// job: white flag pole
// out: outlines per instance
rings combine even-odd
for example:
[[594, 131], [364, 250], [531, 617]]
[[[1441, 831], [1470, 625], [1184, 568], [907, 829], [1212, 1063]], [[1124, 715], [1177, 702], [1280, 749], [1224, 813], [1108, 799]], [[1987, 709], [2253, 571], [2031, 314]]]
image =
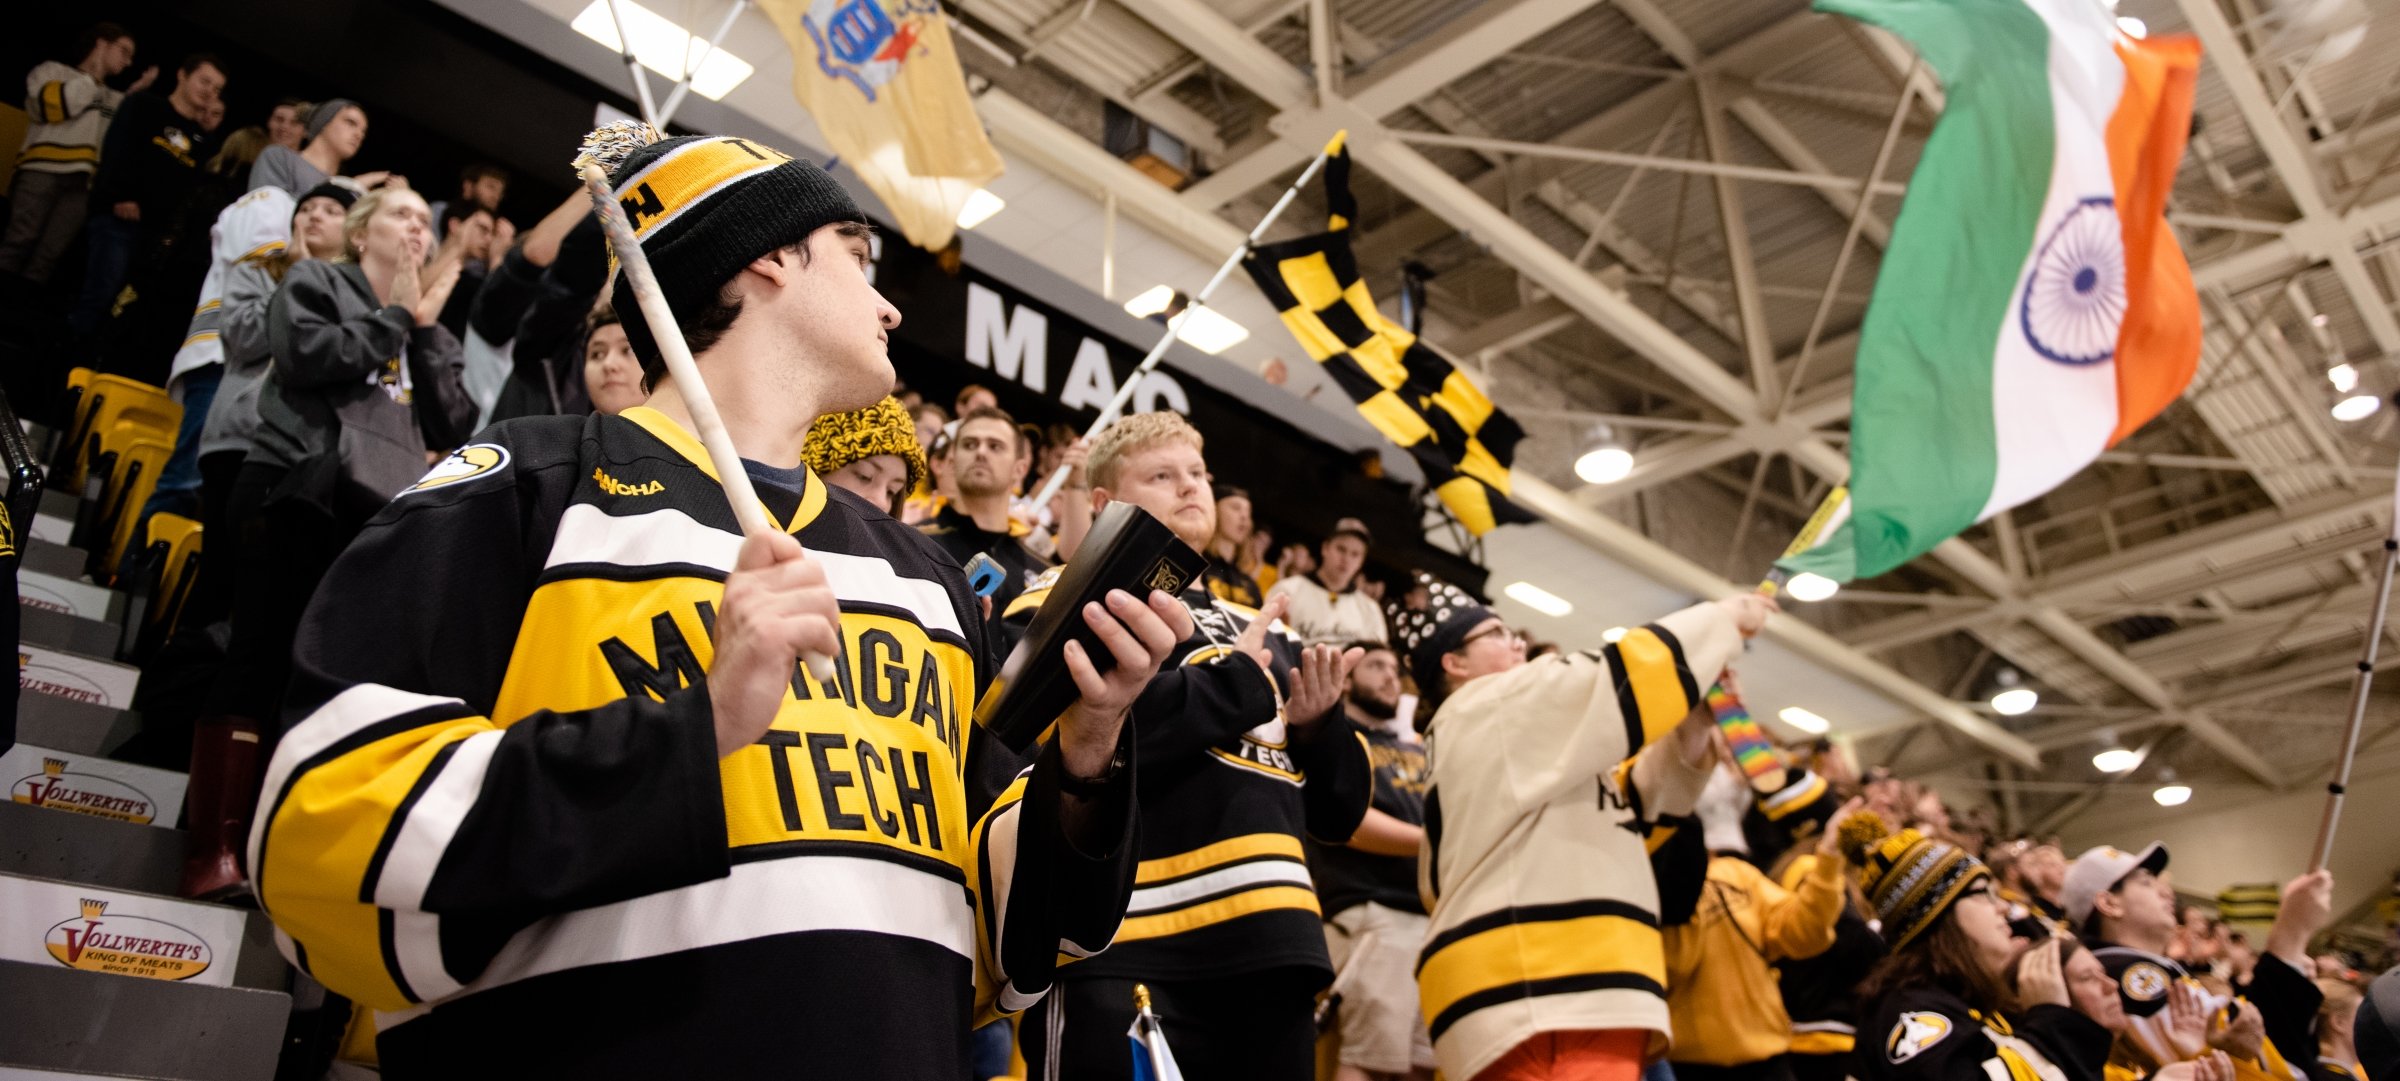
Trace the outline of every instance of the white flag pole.
[[[1089, 439], [1108, 426], [1131, 399], [1143, 377], [1155, 369], [1189, 317], [1206, 304], [1208, 299], [1320, 169], [1347, 136], [1347, 130], [1337, 133], [1286, 190], [1237, 249], [1230, 254], [1185, 309], [1169, 319], [1164, 333], [1083, 434]], [[1067, 477], [1069, 469], [1063, 465], [1053, 471], [1031, 501], [1033, 508], [1045, 507]]]

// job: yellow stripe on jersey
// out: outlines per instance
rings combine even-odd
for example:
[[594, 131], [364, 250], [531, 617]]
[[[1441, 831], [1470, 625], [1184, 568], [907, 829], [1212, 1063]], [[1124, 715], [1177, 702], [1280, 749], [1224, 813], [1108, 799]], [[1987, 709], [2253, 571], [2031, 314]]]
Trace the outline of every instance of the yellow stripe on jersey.
[[1471, 920], [1429, 944], [1418, 972], [1421, 1006], [1438, 1039], [1440, 1031], [1475, 1009], [1540, 993], [1546, 985], [1557, 994], [1616, 988], [1638, 988], [1659, 994], [1665, 980], [1663, 948], [1658, 930], [1651, 923], [1628, 914], [1592, 911], [1608, 902], [1573, 902], [1508, 910]]
[[1606, 650], [1616, 670], [1620, 708], [1625, 712], [1629, 753], [1659, 738], [1690, 714], [1698, 698], [1688, 673], [1684, 673], [1680, 648], [1667, 632], [1651, 625], [1630, 630], [1620, 641]]
[[400, 731], [322, 762], [299, 776], [268, 826], [274, 842], [264, 847], [264, 865], [256, 876], [263, 906], [283, 918], [302, 911], [309, 922], [307, 966], [312, 976], [373, 1007], [390, 1011], [412, 1004], [382, 950], [378, 908], [371, 904], [327, 904], [322, 896], [326, 882], [363, 884], [396, 814], [420, 778], [445, 749], [491, 727], [454, 718], [428, 719], [427, 725], [449, 726], [448, 730], [428, 735], [418, 728]]
[[1151, 915], [1126, 918], [1114, 940], [1118, 943], [1169, 936], [1260, 912], [1281, 909], [1298, 909], [1322, 915], [1314, 889], [1291, 886], [1276, 886], [1242, 892], [1197, 906]]
[[44, 123], [63, 123], [67, 118], [63, 95], [63, 83], [55, 80], [43, 84], [39, 92], [40, 118]]
[[[663, 414], [647, 406], [637, 406], [624, 411], [621, 416], [634, 422], [694, 465], [712, 480], [723, 483], [706, 449], [697, 437]], [[798, 532], [817, 517], [827, 501], [825, 485], [811, 473], [798, 507], [790, 522], [777, 522], [773, 510], [767, 509], [766, 518], [787, 532]], [[692, 148], [688, 147], [676, 153], [681, 154]]]
[[62, 146], [55, 144], [34, 144], [26, 147], [20, 155], [19, 162], [35, 161], [65, 163], [96, 163], [99, 157], [97, 147]]
[[733, 182], [794, 160], [781, 151], [736, 137], [714, 137], [687, 144], [669, 152], [618, 186], [615, 193], [638, 237], [644, 238]]
[[1796, 1031], [1791, 1035], [1790, 1052], [1797, 1054], [1820, 1055], [1848, 1054], [1855, 1048], [1855, 1036], [1848, 1033], [1825, 1031]]
[[1175, 856], [1141, 862], [1137, 870], [1136, 884], [1145, 884], [1178, 878], [1217, 866], [1264, 856], [1280, 856], [1295, 860], [1304, 859], [1301, 841], [1292, 835], [1279, 833], [1259, 833], [1235, 837]]

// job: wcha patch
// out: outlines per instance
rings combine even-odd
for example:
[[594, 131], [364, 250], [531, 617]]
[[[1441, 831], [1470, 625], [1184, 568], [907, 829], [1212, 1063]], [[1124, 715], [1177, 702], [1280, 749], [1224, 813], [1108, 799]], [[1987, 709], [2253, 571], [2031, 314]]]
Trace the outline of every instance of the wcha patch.
[[509, 452], [502, 446], [486, 443], [476, 443], [459, 448], [434, 466], [425, 476], [398, 495], [403, 496], [464, 482], [502, 470], [510, 461]]
[[1916, 1011], [1901, 1014], [1887, 1040], [1887, 1057], [1893, 1065], [1905, 1063], [1936, 1044], [1951, 1033], [1953, 1026], [1951, 1019], [1939, 1013]]

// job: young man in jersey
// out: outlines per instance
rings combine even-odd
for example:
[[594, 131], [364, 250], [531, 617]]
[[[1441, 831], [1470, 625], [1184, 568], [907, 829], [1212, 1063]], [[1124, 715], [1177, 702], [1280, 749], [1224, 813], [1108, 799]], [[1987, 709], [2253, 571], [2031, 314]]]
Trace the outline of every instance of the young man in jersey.
[[[611, 176], [776, 532], [743, 536], [638, 304], [621, 280], [614, 296], [653, 397], [619, 416], [527, 417], [489, 428], [383, 509], [328, 574], [298, 633], [294, 684], [249, 851], [256, 889], [290, 960], [332, 989], [374, 1009], [386, 1076], [959, 1078], [972, 1025], [1041, 997], [1060, 955], [1097, 953], [1114, 934], [1131, 887], [1132, 778], [1126, 710], [1189, 621], [1170, 597], [1116, 594], [1082, 612], [1117, 665], [1105, 678], [1072, 646], [1065, 661], [1081, 693], [1030, 766], [979, 816], [966, 790], [976, 693], [990, 678], [977, 603], [956, 567], [913, 531], [838, 496], [800, 464], [805, 431], [818, 414], [874, 403], [893, 384], [884, 335], [900, 318], [867, 281], [870, 231], [842, 189], [815, 166], [742, 138], [678, 137], [635, 149]], [[830, 679], [795, 665], [811, 652], [834, 658]]]
[[[1305, 1081], [1314, 1075], [1313, 997], [1333, 977], [1302, 837], [1337, 843], [1351, 836], [1369, 805], [1371, 767], [1364, 743], [1339, 710], [1340, 686], [1359, 656], [1330, 646], [1301, 650], [1275, 623], [1281, 601], [1258, 612], [1217, 601], [1195, 580], [1179, 596], [1195, 627], [1134, 704], [1135, 756], [1142, 774], [1138, 887], [1110, 951], [1062, 971], [1058, 989], [1019, 1025], [1030, 1079], [1108, 1081], [1133, 1077], [1125, 1034], [1134, 1016], [1134, 985], [1144, 984], [1186, 1077]], [[1095, 511], [1116, 500], [1134, 503], [1199, 550], [1215, 530], [1215, 509], [1201, 435], [1175, 413], [1158, 411], [1123, 418], [1095, 438], [1088, 465]], [[1048, 591], [1044, 580], [1018, 598], [1010, 617], [1028, 620]]]
[[[2209, 1049], [2182, 1045], [2173, 1035], [2166, 1006], [2170, 984], [2192, 978], [2180, 964], [2165, 955], [2178, 924], [2174, 891], [2166, 875], [2168, 851], [2155, 843], [2135, 853], [2104, 845], [2084, 852], [2067, 870], [2060, 900], [2065, 915], [2117, 983], [2130, 1024], [2119, 1043], [2148, 1072], [2196, 1057]], [[2306, 944], [2330, 920], [2331, 872], [2319, 871], [2295, 879], [2284, 888], [2282, 905], [2251, 979], [2230, 998], [2211, 996], [2207, 1045], [2229, 1053], [2241, 1078], [2300, 1081], [2315, 1045], [2314, 1020], [2323, 997], [2310, 980]]]
[[1028, 529], [1011, 518], [1008, 505], [1018, 477], [1020, 435], [1013, 417], [995, 407], [982, 407], [961, 418], [948, 448], [948, 466], [959, 497], [918, 527], [960, 567], [979, 554], [989, 555], [1003, 569], [1004, 579], [992, 597], [994, 610], [1003, 612], [1053, 562], [1027, 545]]
[[1339, 1005], [1338, 1067], [1334, 1081], [1386, 1081], [1408, 1077], [1421, 1081], [1433, 1077], [1433, 1051], [1418, 1004], [1413, 972], [1428, 920], [1417, 886], [1417, 864], [1424, 837], [1424, 797], [1428, 779], [1424, 748], [1412, 733], [1404, 740], [1394, 722], [1402, 687], [1400, 661], [1387, 643], [1352, 643], [1364, 653], [1344, 695], [1344, 712], [1366, 739], [1374, 772], [1372, 806], [1345, 845], [1310, 844], [1307, 853], [1324, 912], [1328, 950], [1336, 967], [1357, 966]]
[[1269, 596], [1288, 595], [1294, 630], [1310, 643], [1359, 640], [1388, 641], [1385, 619], [1378, 602], [1360, 590], [1364, 567], [1373, 538], [1361, 520], [1347, 517], [1337, 521], [1332, 534], [1320, 545], [1317, 570], [1281, 578], [1269, 591]]
[[1426, 847], [1420, 878], [1434, 906], [1417, 973], [1421, 1002], [1444, 1076], [1479, 1081], [1562, 1078], [1634, 1081], [1645, 1060], [1665, 1048], [1669, 1031], [1658, 891], [1646, 854], [1651, 822], [1691, 814], [1708, 776], [1714, 727], [1701, 694], [1775, 609], [1773, 601], [1748, 593], [1669, 614], [1597, 652], [1550, 655], [1528, 662], [1522, 636], [1451, 586], [1439, 585], [1431, 610], [1412, 613], [1399, 628], [1420, 690], [1438, 701], [1427, 728], [1427, 757], [1434, 783], [1426, 798]]

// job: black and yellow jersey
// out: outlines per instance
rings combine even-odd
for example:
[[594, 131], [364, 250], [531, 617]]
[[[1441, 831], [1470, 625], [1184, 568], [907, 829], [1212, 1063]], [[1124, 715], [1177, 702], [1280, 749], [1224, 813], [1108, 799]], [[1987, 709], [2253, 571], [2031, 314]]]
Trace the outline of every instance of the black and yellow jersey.
[[[1364, 817], [1372, 792], [1372, 768], [1363, 736], [1339, 709], [1304, 730], [1288, 725], [1279, 705], [1300, 646], [1281, 628], [1266, 637], [1275, 660], [1273, 677], [1232, 647], [1258, 612], [1212, 598], [1197, 581], [1179, 595], [1195, 622], [1194, 636], [1179, 644], [1132, 708], [1142, 825], [1136, 886], [1123, 924], [1107, 954], [1078, 963], [1073, 974], [1152, 981], [1212, 978], [1285, 966], [1302, 966], [1332, 975], [1317, 895], [1304, 853], [1304, 837], [1335, 844], [1347, 839]], [[1057, 578], [1039, 578], [1007, 612], [1008, 619], [1028, 621]]]
[[1973, 1010], [1955, 994], [1937, 987], [1921, 985], [1898, 989], [1865, 1007], [1852, 1065], [1852, 1076], [1862, 1081], [2102, 1081], [2112, 1039], [2107, 1029], [2069, 1007], [2044, 1003], [2014, 1016]]
[[1658, 887], [1648, 857], [1698, 830], [1661, 826], [1687, 820], [1710, 773], [1707, 760], [1687, 761], [1670, 733], [1704, 703], [1700, 692], [1740, 649], [1739, 629], [1719, 605], [1704, 603], [1636, 629], [1599, 652], [1551, 655], [1462, 684], [1436, 710], [1425, 733], [1432, 787], [1427, 795], [1420, 883], [1434, 905], [1417, 967], [1420, 1002], [1442, 1071], [1448, 1077], [1473, 1078], [1526, 1039], [1546, 1031], [1646, 1028], [1661, 1051], [1669, 1028]]
[[[2260, 1010], [2266, 1033], [2258, 1059], [2234, 1058], [2237, 1081], [2305, 1081], [2305, 1060], [2281, 1053], [2285, 1045], [2305, 1048], [2314, 1042], [2313, 1020], [2323, 1000], [2321, 990], [2277, 956], [2261, 952], [2250, 982], [2238, 996], [2223, 996], [2203, 988], [2205, 1008], [2214, 1016], [2247, 1007]], [[2182, 1046], [2175, 1035], [2167, 1007], [2170, 986], [2178, 982], [2200, 986], [2179, 962], [2149, 951], [2101, 941], [2088, 942], [2092, 954], [2117, 984], [2128, 1025], [2119, 1044], [2121, 1061], [2148, 1074], [2201, 1053], [2202, 1048]]]
[[973, 1023], [1038, 1000], [1061, 957], [1097, 953], [1115, 933], [1132, 883], [1132, 777], [1122, 775], [1094, 804], [1113, 852], [1087, 858], [1061, 834], [1056, 754], [1042, 754], [979, 814], [967, 790], [968, 757], [982, 752], [970, 708], [989, 671], [979, 607], [957, 568], [917, 532], [801, 471], [797, 491], [761, 485], [768, 511], [825, 569], [843, 611], [837, 676], [820, 682], [799, 667], [774, 726], [756, 744], [719, 759], [707, 691], [716, 612], [741, 536], [699, 442], [659, 412], [637, 408], [620, 417], [533, 417], [492, 426], [385, 508], [329, 571], [298, 633], [292, 690], [249, 847], [255, 887], [287, 957], [328, 987], [377, 1010], [384, 1071], [401, 1076], [957, 1078]]

